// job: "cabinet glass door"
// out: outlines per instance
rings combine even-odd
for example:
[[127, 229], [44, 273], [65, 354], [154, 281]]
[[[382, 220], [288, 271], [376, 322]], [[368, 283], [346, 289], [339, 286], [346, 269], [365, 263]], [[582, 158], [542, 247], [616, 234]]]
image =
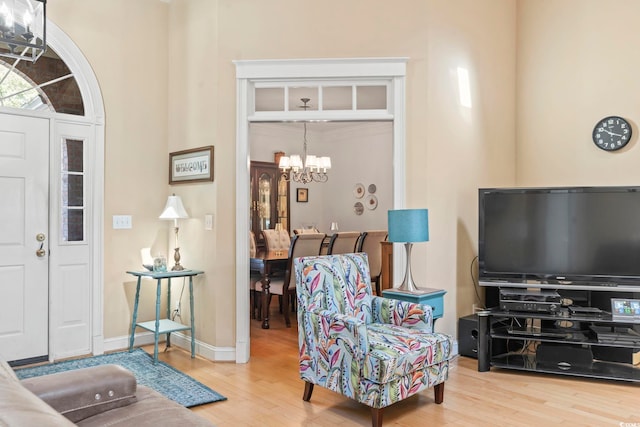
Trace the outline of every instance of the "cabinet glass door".
[[257, 206], [258, 222], [259, 231], [272, 228], [272, 207], [271, 196], [273, 191], [272, 186], [273, 176], [270, 174], [262, 173], [258, 180], [258, 199], [257, 197], [258, 204]]
[[278, 223], [282, 224], [282, 229], [289, 231], [289, 184], [286, 180], [282, 179], [277, 164], [270, 162], [251, 161], [251, 204], [250, 209], [251, 229], [254, 233], [256, 238], [256, 245], [261, 249], [264, 245], [262, 230], [269, 229], [275, 229]]

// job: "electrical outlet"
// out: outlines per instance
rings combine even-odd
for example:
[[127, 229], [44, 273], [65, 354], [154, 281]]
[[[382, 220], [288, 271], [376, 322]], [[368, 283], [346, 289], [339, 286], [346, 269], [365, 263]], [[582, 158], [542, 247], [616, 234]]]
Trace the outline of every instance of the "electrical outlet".
[[132, 227], [132, 219], [131, 215], [113, 215], [113, 229], [131, 229]]

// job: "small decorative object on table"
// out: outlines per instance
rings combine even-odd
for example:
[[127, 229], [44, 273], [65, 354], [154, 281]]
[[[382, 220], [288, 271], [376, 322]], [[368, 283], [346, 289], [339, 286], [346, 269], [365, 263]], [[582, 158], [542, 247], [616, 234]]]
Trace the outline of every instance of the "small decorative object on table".
[[158, 272], [166, 272], [167, 270], [167, 261], [165, 256], [163, 255], [157, 255], [153, 260], [153, 265], [151, 271]]

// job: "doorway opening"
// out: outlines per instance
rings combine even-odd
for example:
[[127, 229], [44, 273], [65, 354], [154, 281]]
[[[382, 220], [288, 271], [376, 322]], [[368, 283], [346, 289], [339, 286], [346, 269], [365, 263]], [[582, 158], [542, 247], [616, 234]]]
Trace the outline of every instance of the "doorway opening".
[[[353, 121], [387, 121], [392, 122], [393, 208], [404, 207], [405, 191], [405, 98], [406, 58], [355, 59], [282, 60], [264, 61], [236, 61], [237, 95], [236, 190], [236, 363], [247, 363], [250, 353], [249, 276], [249, 165], [250, 161], [249, 132], [250, 123], [256, 122], [313, 120], [342, 122]], [[301, 96], [307, 95], [298, 88], [315, 91], [322, 100], [325, 88], [334, 88], [344, 102], [338, 103], [336, 108], [324, 108], [324, 102], [317, 110], [293, 111], [289, 108]], [[385, 108], [370, 108], [368, 103], [357, 103], [358, 88], [372, 82], [375, 87], [383, 86], [386, 92]], [[282, 107], [261, 109], [259, 90], [277, 92], [275, 100], [282, 99]], [[344, 96], [345, 90], [351, 94], [350, 103], [349, 96]]]

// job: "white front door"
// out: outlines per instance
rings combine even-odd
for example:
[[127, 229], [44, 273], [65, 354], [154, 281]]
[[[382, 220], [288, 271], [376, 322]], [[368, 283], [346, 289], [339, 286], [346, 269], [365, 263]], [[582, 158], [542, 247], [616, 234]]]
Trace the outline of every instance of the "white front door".
[[49, 252], [48, 248], [49, 234], [48, 226], [49, 208], [49, 119], [0, 114], [0, 304], [0, 358], [8, 361], [37, 358], [48, 355]]

